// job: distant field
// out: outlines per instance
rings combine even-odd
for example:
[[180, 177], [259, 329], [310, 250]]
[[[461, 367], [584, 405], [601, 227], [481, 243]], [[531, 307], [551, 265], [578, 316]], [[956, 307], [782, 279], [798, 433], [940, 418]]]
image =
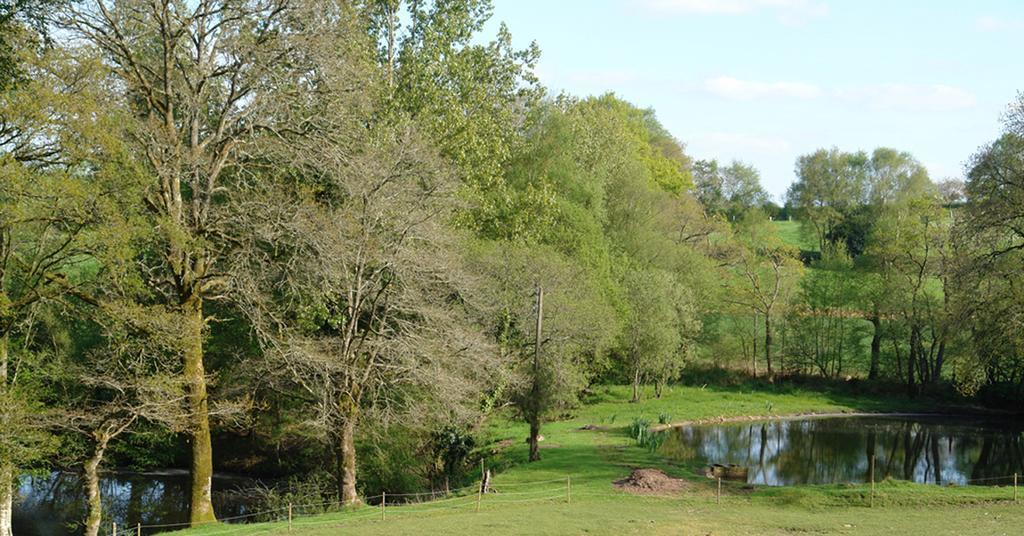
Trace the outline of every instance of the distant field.
[[818, 251], [819, 248], [815, 240], [809, 236], [805, 236], [801, 227], [801, 223], [795, 220], [789, 221], [777, 221], [773, 222], [781, 239], [787, 244], [798, 248], [805, 251]]

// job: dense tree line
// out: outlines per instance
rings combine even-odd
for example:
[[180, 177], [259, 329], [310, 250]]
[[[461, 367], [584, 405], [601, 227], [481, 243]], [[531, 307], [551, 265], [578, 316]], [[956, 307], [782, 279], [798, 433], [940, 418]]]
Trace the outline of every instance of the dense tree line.
[[[0, 16], [0, 356], [0, 536], [9, 536], [14, 478], [30, 468], [80, 467], [90, 501], [85, 532], [96, 535], [102, 518], [99, 472], [110, 463], [188, 464], [192, 479], [190, 511], [193, 524], [215, 519], [211, 497], [214, 467], [315, 480], [325, 471], [333, 489], [320, 490], [347, 505], [378, 489], [410, 491], [446, 485], [462, 473], [480, 427], [494, 413], [513, 414], [529, 425], [529, 460], [537, 460], [543, 423], [573, 409], [596, 382], [630, 383], [636, 401], [650, 384], [656, 397], [691, 364], [714, 362], [775, 380], [790, 374], [900, 381], [912, 392], [950, 382], [967, 392], [1024, 387], [1019, 269], [1024, 242], [1024, 98], [1010, 109], [1004, 134], [974, 157], [963, 188], [952, 180], [935, 185], [912, 155], [890, 149], [851, 153], [827, 148], [800, 158], [785, 209], [774, 206], [751, 165], [692, 159], [653, 114], [614, 96], [549, 96], [533, 74], [539, 48], [516, 49], [504, 25], [489, 42], [481, 33], [492, 12], [487, 1], [201, 0], [195, 2], [91, 0], [64, 4], [22, 2]], [[771, 217], [784, 210], [806, 228], [805, 251], [781, 239]], [[139, 454], [155, 444], [172, 445], [167, 456]], [[225, 445], [242, 445], [250, 455], [240, 457]]]

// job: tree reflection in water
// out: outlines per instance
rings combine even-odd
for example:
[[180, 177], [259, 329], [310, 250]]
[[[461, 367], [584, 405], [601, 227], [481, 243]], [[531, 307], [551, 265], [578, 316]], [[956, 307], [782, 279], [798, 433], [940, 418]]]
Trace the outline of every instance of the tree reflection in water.
[[[659, 452], [673, 459], [701, 464], [730, 463], [749, 467], [747, 482], [768, 485], [783, 485], [864, 482], [869, 479], [871, 456], [875, 456], [875, 478], [880, 480], [886, 477], [923, 483], [966, 484], [969, 480], [992, 479], [1024, 471], [1021, 427], [1005, 422], [943, 417], [842, 417], [768, 421], [754, 424], [729, 424], [678, 428], [669, 432]], [[1006, 484], [1005, 479], [975, 482], [979, 484]]]
[[[189, 519], [189, 476], [185, 473], [155, 474], [117, 473], [104, 475], [101, 480], [105, 526], [114, 521], [124, 527], [133, 527], [137, 522], [146, 525], [184, 523]], [[14, 519], [15, 534], [29, 536], [81, 534], [81, 522], [86, 514], [85, 495], [79, 474], [56, 472], [44, 477], [27, 476], [22, 479], [19, 488], [19, 501], [15, 504]], [[246, 514], [246, 506], [232, 499], [237, 496], [229, 491], [253, 486], [256, 482], [245, 477], [214, 477], [214, 505], [222, 518]]]

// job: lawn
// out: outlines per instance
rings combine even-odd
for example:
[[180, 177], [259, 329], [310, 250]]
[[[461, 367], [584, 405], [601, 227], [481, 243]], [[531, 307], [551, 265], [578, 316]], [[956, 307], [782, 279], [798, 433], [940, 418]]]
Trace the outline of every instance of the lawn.
[[[780, 387], [754, 388], [672, 387], [659, 399], [648, 398], [637, 404], [628, 403], [629, 389], [618, 386], [599, 388], [573, 416], [543, 427], [542, 461], [526, 464], [525, 426], [508, 420], [498, 420], [486, 430], [488, 445], [482, 450], [498, 493], [483, 496], [477, 511], [477, 494], [469, 489], [442, 501], [387, 507], [383, 521], [379, 506], [366, 506], [345, 512], [314, 516], [295, 516], [290, 534], [313, 536], [333, 534], [618, 534], [893, 534], [1016, 534], [1024, 525], [1024, 505], [1015, 505], [1010, 488], [973, 486], [953, 488], [888, 481], [879, 483], [872, 508], [867, 484], [745, 489], [737, 484], [725, 484], [718, 504], [714, 482], [699, 476], [684, 465], [668, 462], [634, 442], [625, 431], [635, 417], [657, 422], [660, 414], [675, 422], [720, 417], [825, 412], [900, 411], [931, 409], [926, 402], [895, 398], [864, 397]], [[637, 496], [618, 491], [612, 484], [639, 467], [653, 467], [689, 481], [683, 492], [666, 496]], [[217, 525], [182, 532], [190, 536], [269, 534], [289, 531], [285, 522], [241, 526]], [[598, 429], [583, 430], [589, 424]]]
[[780, 220], [773, 222], [779, 236], [784, 243], [804, 251], [819, 251], [818, 245], [813, 237], [805, 233], [799, 221], [791, 220]]

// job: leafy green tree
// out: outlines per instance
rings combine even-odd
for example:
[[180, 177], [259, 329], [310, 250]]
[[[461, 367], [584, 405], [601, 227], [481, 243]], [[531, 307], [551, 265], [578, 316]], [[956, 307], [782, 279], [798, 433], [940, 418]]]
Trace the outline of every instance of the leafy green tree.
[[860, 354], [864, 326], [860, 317], [860, 287], [863, 283], [854, 268], [853, 260], [840, 248], [835, 251], [827, 252], [823, 259], [815, 263], [812, 270], [808, 270], [800, 281], [799, 301], [794, 307], [787, 324], [786, 353], [793, 368], [812, 368], [825, 377], [840, 378], [853, 365]]
[[788, 201], [797, 212], [799, 218], [813, 229], [820, 251], [824, 251], [836, 227], [841, 224], [847, 211], [864, 202], [866, 193], [870, 160], [865, 152], [845, 153], [836, 148], [828, 150], [820, 149], [813, 153], [799, 157], [796, 166], [797, 179], [788, 190]]
[[695, 189], [697, 197], [710, 212], [725, 216], [730, 222], [740, 219], [745, 212], [752, 209], [759, 208], [769, 202], [770, 197], [760, 184], [760, 174], [755, 168], [742, 162], [735, 160], [727, 167], [721, 167], [715, 159], [710, 161], [698, 161], [694, 166]]
[[729, 278], [724, 289], [726, 293], [725, 301], [741, 307], [754, 315], [762, 317], [764, 330], [763, 348], [769, 381], [774, 379], [773, 350], [774, 320], [784, 313], [789, 306], [802, 272], [802, 265], [797, 258], [797, 252], [791, 247], [781, 242], [770, 222], [757, 213], [749, 213], [745, 219], [736, 226], [733, 242], [728, 245], [728, 262], [733, 272], [733, 277]]
[[[389, 103], [411, 118], [453, 164], [466, 184], [471, 197], [502, 187], [502, 172], [516, 145], [527, 113], [543, 94], [533, 71], [540, 52], [535, 43], [522, 50], [514, 49], [507, 26], [501, 25], [494, 40], [482, 45], [476, 41], [493, 11], [490, 0], [441, 0], [430, 2], [371, 2], [374, 36], [382, 45], [379, 60], [393, 86]], [[405, 13], [408, 21], [405, 31], [394, 21], [399, 13]]]
[[1012, 395], [1024, 394], [1024, 375], [1020, 374], [1024, 360], [1024, 298], [1022, 291], [1024, 287], [1020, 267], [1024, 261], [1024, 93], [1011, 104], [1005, 119], [1001, 136], [981, 149], [971, 160], [966, 183], [967, 201], [962, 211], [963, 217], [958, 228], [962, 236], [961, 245], [967, 260], [955, 279], [962, 295], [960, 310], [970, 327], [972, 346], [970, 358], [959, 371], [958, 380], [972, 384], [970, 391], [982, 385], [1002, 384], [1010, 386]]
[[130, 213], [111, 192], [137, 193], [123, 144], [102, 134], [117, 130], [118, 116], [104, 107], [108, 100], [102, 92], [95, 64], [71, 62], [60, 50], [27, 49], [24, 67], [32, 80], [4, 92], [0, 97], [6, 140], [0, 147], [0, 422], [0, 536], [10, 536], [12, 481], [18, 468], [37, 459], [47, 442], [40, 420], [32, 417], [39, 404], [39, 351], [34, 340], [44, 308], [83, 296], [82, 288], [99, 270], [96, 259], [103, 258], [115, 266], [125, 263], [122, 238], [128, 233]]
[[692, 303], [679, 283], [671, 274], [662, 270], [633, 267], [624, 274], [624, 287], [628, 309], [626, 314], [619, 351], [623, 356], [633, 387], [632, 402], [640, 401], [640, 386], [646, 382], [654, 382], [659, 398], [663, 386], [678, 375], [684, 365], [693, 341], [699, 332], [700, 326]]
[[938, 199], [933, 197], [923, 197], [896, 204], [885, 210], [875, 227], [869, 253], [879, 265], [883, 278], [884, 290], [901, 322], [901, 331], [906, 338], [905, 368], [900, 366], [900, 346], [896, 346], [898, 371], [903, 377], [910, 394], [917, 394], [919, 385], [937, 383], [942, 376], [953, 319], [950, 304], [951, 294], [955, 292], [950, 284], [950, 277], [956, 257], [950, 233], [952, 222], [942, 209]]

